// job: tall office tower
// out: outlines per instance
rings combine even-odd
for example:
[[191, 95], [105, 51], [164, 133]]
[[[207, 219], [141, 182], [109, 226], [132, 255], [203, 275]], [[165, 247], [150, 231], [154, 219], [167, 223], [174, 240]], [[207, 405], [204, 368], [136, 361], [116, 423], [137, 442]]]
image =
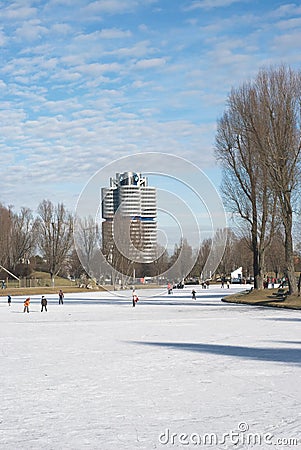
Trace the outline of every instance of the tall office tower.
[[156, 188], [148, 186], [148, 179], [139, 173], [129, 172], [117, 173], [115, 178], [110, 178], [110, 188], [101, 188], [102, 210], [102, 217], [104, 220], [102, 224], [103, 251], [109, 262], [112, 262], [113, 254], [112, 256], [113, 249], [121, 243], [121, 247], [125, 252], [128, 259], [141, 262], [148, 263], [156, 259], [157, 245], [157, 219]]

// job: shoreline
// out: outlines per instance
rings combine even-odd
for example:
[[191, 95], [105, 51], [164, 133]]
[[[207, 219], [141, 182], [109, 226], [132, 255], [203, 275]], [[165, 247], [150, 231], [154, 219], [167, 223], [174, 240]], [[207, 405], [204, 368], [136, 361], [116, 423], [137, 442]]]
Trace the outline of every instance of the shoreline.
[[265, 289], [257, 291], [255, 290], [250, 291], [250, 290], [243, 291], [221, 298], [221, 301], [227, 303], [240, 304], [244, 304], [254, 306], [260, 306], [278, 308], [286, 309], [301, 310], [301, 297], [296, 295], [288, 295], [285, 300], [281, 299], [271, 298], [272, 294], [276, 293], [278, 289]]

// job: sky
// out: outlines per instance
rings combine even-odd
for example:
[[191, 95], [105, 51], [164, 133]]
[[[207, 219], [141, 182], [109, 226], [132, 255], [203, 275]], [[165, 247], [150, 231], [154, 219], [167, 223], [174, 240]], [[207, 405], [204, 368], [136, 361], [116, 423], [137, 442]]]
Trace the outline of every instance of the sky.
[[143, 152], [166, 153], [183, 157], [200, 167], [218, 188], [221, 181], [220, 172], [214, 157], [214, 145], [217, 119], [223, 114], [230, 89], [254, 78], [260, 68], [285, 63], [299, 70], [301, 58], [301, 2], [268, 0], [77, 0], [19, 0], [13, 1], [0, 1], [0, 58], [1, 131], [0, 136], [0, 202], [6, 206], [11, 205], [17, 210], [24, 206], [35, 210], [42, 200], [49, 199], [54, 203], [63, 202], [70, 211], [74, 209], [81, 191], [95, 173], [116, 159]]

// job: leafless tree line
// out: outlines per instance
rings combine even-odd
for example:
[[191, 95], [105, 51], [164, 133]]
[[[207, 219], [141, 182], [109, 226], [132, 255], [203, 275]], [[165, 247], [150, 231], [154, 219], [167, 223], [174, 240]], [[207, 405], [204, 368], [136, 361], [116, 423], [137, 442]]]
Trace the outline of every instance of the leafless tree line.
[[19, 213], [15, 212], [12, 207], [6, 207], [0, 204], [0, 265], [4, 268], [17, 276], [28, 275], [30, 260], [38, 253], [44, 262], [44, 267], [50, 275], [52, 281], [62, 268], [70, 254], [73, 243], [73, 217], [66, 209], [63, 204], [53, 205], [49, 200], [45, 200], [37, 207], [37, 213], [36, 217], [31, 210], [23, 207]]
[[250, 240], [253, 259], [253, 270], [255, 278], [255, 288], [262, 288], [264, 274], [266, 270], [266, 255], [271, 246], [275, 247], [275, 236], [281, 236], [284, 249], [284, 273], [288, 279], [290, 292], [295, 293], [297, 289], [294, 265], [293, 230], [294, 209], [298, 200], [300, 172], [301, 130], [301, 73], [284, 66], [261, 69], [253, 82], [246, 82], [240, 87], [232, 90], [228, 98], [226, 111], [218, 122], [216, 141], [216, 156], [223, 170], [223, 183], [222, 188], [225, 204]]
[[[12, 207], [0, 206], [0, 265], [18, 276], [30, 275], [28, 270], [32, 265], [27, 262], [37, 259], [42, 263], [43, 270], [49, 273], [52, 280], [58, 274], [71, 276], [77, 278], [87, 273], [98, 281], [103, 281], [101, 270], [95, 271], [95, 264], [98, 260], [98, 253], [102, 247], [99, 228], [92, 218], [80, 219], [77, 239], [80, 244], [80, 248], [75, 249], [73, 239], [74, 217], [62, 204], [54, 205], [49, 200], [45, 200], [38, 206], [36, 216], [28, 208], [22, 208], [20, 212], [14, 212]], [[124, 285], [133, 275], [133, 267], [137, 277], [151, 276], [156, 277], [168, 271], [171, 267], [175, 267], [171, 274], [174, 281], [179, 281], [186, 277], [202, 277], [203, 270], [212, 245], [212, 239], [205, 239], [198, 250], [192, 248], [186, 239], [182, 239], [175, 247], [171, 255], [163, 248], [158, 248], [158, 258], [151, 264], [134, 264], [116, 251], [112, 256], [110, 262], [116, 270], [122, 274]], [[243, 266], [246, 276], [251, 276], [253, 272], [252, 259], [252, 241], [248, 233], [244, 235], [242, 227], [236, 234], [233, 230], [220, 230], [220, 238], [227, 236], [226, 241], [225, 252], [217, 270], [219, 274], [229, 276], [232, 271], [238, 267]], [[272, 235], [271, 244], [265, 253], [265, 272], [273, 273], [277, 276], [284, 273], [285, 265], [285, 258], [283, 233], [281, 228]], [[187, 274], [187, 267], [192, 267], [191, 271]]]
[[24, 262], [32, 256], [33, 249], [35, 245], [35, 239], [37, 228], [37, 222], [33, 217], [32, 212], [26, 208], [22, 208], [19, 213], [15, 213], [11, 207], [7, 208], [1, 205], [0, 206], [0, 264], [4, 267], [15, 271], [18, 264]]

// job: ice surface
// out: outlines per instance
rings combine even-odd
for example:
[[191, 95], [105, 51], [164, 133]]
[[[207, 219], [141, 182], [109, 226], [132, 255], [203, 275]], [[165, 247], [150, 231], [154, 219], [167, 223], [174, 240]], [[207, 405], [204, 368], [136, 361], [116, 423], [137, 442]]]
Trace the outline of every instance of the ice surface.
[[[0, 402], [0, 448], [5, 450], [50, 449], [94, 449], [107, 450], [130, 449], [199, 448], [240, 449], [298, 448], [294, 445], [287, 446], [285, 439], [296, 438], [301, 447], [300, 377], [301, 373], [301, 315], [298, 311], [229, 304], [220, 301], [221, 297], [242, 287], [233, 285], [230, 290], [211, 285], [209, 291], [197, 286], [197, 301], [191, 300], [191, 286], [168, 295], [159, 291], [156, 298], [146, 297], [147, 291], [137, 291], [140, 300], [136, 308], [132, 307], [130, 290], [127, 298], [120, 299], [114, 293], [85, 291], [81, 294], [65, 294], [65, 305], [58, 305], [58, 295], [48, 295], [48, 312], [40, 312], [40, 296], [32, 297], [29, 315], [23, 312], [23, 298], [13, 298], [11, 307], [7, 306], [6, 297], [0, 298]], [[214, 433], [219, 441], [211, 446], [209, 441], [195, 444], [190, 440], [195, 432], [203, 438], [206, 433]], [[244, 440], [253, 433], [273, 441], [247, 444]], [[234, 446], [233, 436], [222, 443], [222, 434], [238, 431], [240, 441]], [[169, 433], [176, 433], [173, 438], [167, 437]]]

